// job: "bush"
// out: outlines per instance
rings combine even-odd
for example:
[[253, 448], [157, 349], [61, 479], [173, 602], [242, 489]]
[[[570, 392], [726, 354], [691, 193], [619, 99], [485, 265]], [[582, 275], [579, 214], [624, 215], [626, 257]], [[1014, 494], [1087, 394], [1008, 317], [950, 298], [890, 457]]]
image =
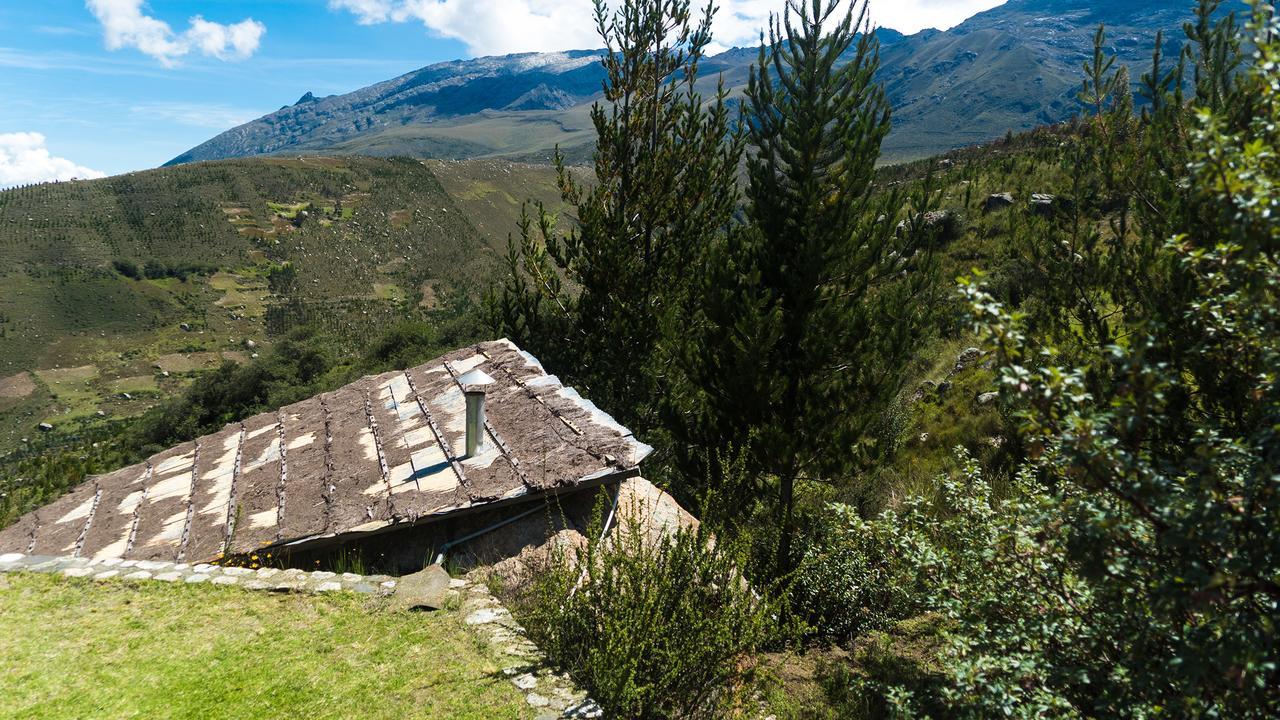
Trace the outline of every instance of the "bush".
[[842, 639], [850, 639], [869, 631], [887, 628], [892, 622], [913, 616], [923, 608], [928, 577], [911, 559], [919, 554], [916, 547], [902, 547], [896, 552], [885, 552], [886, 547], [912, 541], [899, 533], [897, 513], [888, 512], [872, 520], [862, 519], [853, 507], [831, 503], [798, 570], [792, 590], [793, 606], [803, 613], [817, 634]]
[[754, 692], [757, 679], [756, 652], [772, 637], [779, 606], [767, 595], [754, 593], [739, 571], [746, 559], [742, 543], [714, 543], [705, 531], [686, 529], [653, 538], [639, 521], [622, 520], [608, 538], [601, 539], [599, 510], [584, 547], [556, 552], [521, 603], [524, 625], [550, 658], [573, 675], [612, 718], [720, 718]]
[[286, 262], [281, 265], [270, 267], [267, 276], [269, 290], [273, 293], [279, 295], [290, 293], [295, 289], [297, 273], [292, 263]]
[[142, 275], [148, 279], [154, 279], [175, 278], [184, 283], [190, 276], [212, 275], [218, 271], [217, 265], [199, 262], [189, 262], [167, 263], [153, 259], [146, 262], [142, 269]]
[[130, 260], [124, 259], [117, 259], [112, 262], [113, 268], [119, 273], [124, 276], [136, 280], [140, 280], [144, 277], [142, 271], [136, 263]]

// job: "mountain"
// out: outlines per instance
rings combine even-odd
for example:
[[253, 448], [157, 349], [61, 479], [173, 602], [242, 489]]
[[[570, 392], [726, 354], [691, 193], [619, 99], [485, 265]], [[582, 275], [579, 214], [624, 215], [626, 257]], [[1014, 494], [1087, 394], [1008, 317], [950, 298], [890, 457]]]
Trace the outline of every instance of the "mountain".
[[1135, 81], [1150, 63], [1157, 32], [1164, 30], [1166, 37], [1181, 37], [1181, 24], [1192, 18], [1192, 3], [1181, 0], [1013, 0], [1002, 6], [980, 14], [947, 32], [925, 31], [883, 51], [880, 77], [894, 108], [894, 131], [885, 143], [886, 154], [898, 159], [913, 159], [949, 149], [989, 140], [1002, 134], [1067, 120], [1080, 108], [1075, 98], [1081, 84], [1083, 63], [1092, 57], [1094, 34], [1100, 24], [1106, 24], [1108, 49], [1130, 68]]
[[[603, 73], [598, 61], [600, 51], [585, 50], [553, 53], [534, 53], [439, 63], [349, 94], [318, 98], [307, 92], [299, 102], [217, 136], [172, 160], [169, 164], [258, 155], [323, 153], [446, 158], [496, 157], [545, 161], [558, 144], [573, 159], [587, 159], [595, 135], [589, 120], [590, 105], [598, 99]], [[1065, 120], [1076, 112], [1082, 62], [1092, 54], [1092, 37], [1099, 23], [1107, 24], [1109, 48], [1138, 72], [1149, 60], [1159, 29], [1171, 35], [1193, 14], [1190, 0], [1013, 0], [946, 31], [928, 30], [909, 36], [885, 28], [877, 31], [882, 47], [881, 79], [895, 110], [893, 131], [885, 144], [886, 160], [913, 159], [1040, 125]], [[736, 48], [704, 62], [707, 84], [720, 72], [735, 95], [740, 95], [758, 53], [754, 48]]]
[[383, 156], [404, 155], [444, 158], [461, 158], [491, 155], [511, 155], [553, 148], [563, 133], [574, 137], [567, 145], [586, 143], [589, 124], [585, 108], [600, 89], [599, 51], [574, 51], [561, 53], [534, 53], [439, 63], [345, 95], [316, 98], [309, 92], [297, 103], [222, 134], [173, 160], [168, 164], [266, 154], [319, 152]]

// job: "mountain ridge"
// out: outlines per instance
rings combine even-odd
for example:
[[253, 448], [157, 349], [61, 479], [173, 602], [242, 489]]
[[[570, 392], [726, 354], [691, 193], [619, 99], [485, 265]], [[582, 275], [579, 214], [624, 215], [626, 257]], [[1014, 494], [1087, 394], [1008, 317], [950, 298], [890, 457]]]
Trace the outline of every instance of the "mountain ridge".
[[[222, 133], [165, 164], [261, 155], [323, 153], [385, 156], [402, 155], [448, 159], [496, 157], [518, 160], [547, 160], [558, 146], [572, 160], [586, 160], [594, 137], [589, 118], [589, 106], [599, 98], [603, 72], [597, 61], [603, 50], [575, 50], [550, 53], [525, 53], [437, 63], [349, 93], [318, 98], [308, 92], [299, 102]], [[946, 31], [924, 30], [909, 36], [890, 29], [876, 29], [881, 45], [880, 79], [894, 109], [894, 129], [885, 143], [886, 160], [909, 160], [1070, 118], [1079, 107], [1075, 99], [1082, 64], [1092, 53], [1092, 38], [1099, 22], [1109, 25], [1109, 48], [1125, 64], [1139, 67], [1149, 59], [1158, 29], [1176, 27], [1191, 16], [1191, 3], [1172, 5], [1162, 0], [1013, 0], [977, 15]], [[735, 97], [741, 97], [757, 48], [734, 48], [703, 61], [706, 90], [721, 75]]]

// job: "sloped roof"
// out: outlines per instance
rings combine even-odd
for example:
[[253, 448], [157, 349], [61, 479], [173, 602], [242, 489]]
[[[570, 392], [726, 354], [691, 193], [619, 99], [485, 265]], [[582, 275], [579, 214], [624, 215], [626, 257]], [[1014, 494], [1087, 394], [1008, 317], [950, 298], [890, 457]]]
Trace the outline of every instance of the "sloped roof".
[[[535, 358], [504, 339], [458, 350], [417, 368], [367, 377], [332, 392], [227, 426], [220, 431], [159, 453], [145, 462], [89, 479], [58, 500], [23, 517], [0, 533], [0, 552], [199, 562], [279, 544], [305, 543], [344, 534], [375, 531], [496, 502], [557, 491], [633, 470], [651, 450], [615, 421], [543, 369]], [[475, 457], [465, 457], [465, 401], [458, 377], [478, 367], [496, 381], [486, 388], [486, 441]]]

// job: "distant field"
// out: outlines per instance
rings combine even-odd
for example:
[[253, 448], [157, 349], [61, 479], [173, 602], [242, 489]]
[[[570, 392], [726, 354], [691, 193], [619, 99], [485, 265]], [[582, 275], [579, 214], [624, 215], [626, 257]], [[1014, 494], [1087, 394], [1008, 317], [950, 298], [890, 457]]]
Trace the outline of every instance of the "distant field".
[[0, 716], [32, 718], [94, 717], [203, 718], [527, 718], [531, 710], [455, 612], [408, 613], [388, 611], [380, 601], [347, 594], [318, 596], [288, 595], [201, 586], [71, 580], [45, 574], [0, 575], [0, 677], [4, 677]]
[[283, 157], [184, 165], [93, 181], [50, 184], [0, 192], [0, 456], [24, 444], [42, 422], [54, 423], [56, 432], [83, 432], [93, 423], [135, 415], [223, 361], [243, 362], [299, 325], [315, 323], [357, 349], [399, 321], [460, 313], [458, 298], [477, 299], [495, 275], [523, 201], [531, 197], [559, 206], [550, 168], [493, 161], [450, 163], [351, 157]]

